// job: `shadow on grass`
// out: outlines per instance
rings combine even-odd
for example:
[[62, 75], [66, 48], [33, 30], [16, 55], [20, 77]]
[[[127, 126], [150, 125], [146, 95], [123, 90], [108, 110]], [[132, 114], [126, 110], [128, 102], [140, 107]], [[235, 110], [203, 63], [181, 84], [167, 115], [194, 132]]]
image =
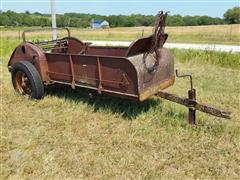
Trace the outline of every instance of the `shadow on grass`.
[[45, 94], [58, 97], [63, 98], [67, 100], [72, 101], [76, 103], [85, 103], [88, 105], [92, 106], [94, 108], [94, 112], [102, 111], [109, 111], [109, 110], [113, 113], [117, 113], [125, 119], [131, 120], [136, 118], [139, 115], [146, 112], [151, 108], [158, 106], [160, 112], [161, 110], [162, 112], [162, 107], [161, 103], [162, 103], [160, 99], [149, 99], [143, 102], [139, 102], [131, 100], [124, 99], [112, 96], [106, 94], [100, 95], [98, 95], [96, 91], [83, 88], [77, 88], [74, 90], [69, 87], [70, 86], [60, 85], [51, 85], [45, 89]]

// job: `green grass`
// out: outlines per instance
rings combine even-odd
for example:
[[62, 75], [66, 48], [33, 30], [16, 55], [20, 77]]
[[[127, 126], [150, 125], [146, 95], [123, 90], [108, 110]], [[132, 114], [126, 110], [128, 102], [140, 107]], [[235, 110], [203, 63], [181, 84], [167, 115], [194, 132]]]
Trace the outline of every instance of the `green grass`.
[[238, 69], [240, 68], [240, 57], [239, 53], [229, 52], [216, 52], [212, 50], [201, 50], [181, 49], [173, 49], [172, 51], [174, 55], [178, 60], [180, 62], [184, 63], [189, 62], [193, 63], [210, 64], [225, 67], [229, 68]]
[[[69, 87], [61, 86], [47, 88], [44, 99], [39, 101], [26, 99], [15, 93], [12, 87], [10, 74], [7, 70], [7, 62], [12, 51], [18, 42], [12, 39], [2, 39], [1, 54], [1, 74], [0, 78], [1, 96], [0, 113], [1, 125], [1, 179], [61, 179], [65, 178], [114, 179], [187, 179], [197, 178], [206, 179], [238, 179], [240, 175], [240, 121], [239, 102], [240, 82], [239, 53], [222, 53], [207, 51], [173, 50], [175, 58], [175, 68], [179, 69], [180, 73], [191, 73], [194, 78], [194, 85], [197, 90], [197, 97], [200, 102], [207, 102], [232, 112], [232, 120], [224, 120], [198, 112], [197, 116], [198, 126], [190, 126], [187, 122], [187, 109], [179, 105], [154, 97], [140, 104], [135, 102], [93, 93], [93, 98], [88, 97], [91, 92], [83, 89], [73, 90]], [[185, 97], [189, 86], [189, 80], [177, 79], [175, 85], [167, 90]]]

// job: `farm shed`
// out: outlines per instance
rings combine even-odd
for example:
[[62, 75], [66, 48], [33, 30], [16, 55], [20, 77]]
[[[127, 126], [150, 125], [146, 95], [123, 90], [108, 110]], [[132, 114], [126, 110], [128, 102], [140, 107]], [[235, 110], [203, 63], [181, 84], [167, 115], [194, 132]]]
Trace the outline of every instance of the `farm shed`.
[[90, 23], [91, 28], [105, 28], [109, 27], [109, 22], [105, 20], [98, 20], [92, 19], [91, 24]]

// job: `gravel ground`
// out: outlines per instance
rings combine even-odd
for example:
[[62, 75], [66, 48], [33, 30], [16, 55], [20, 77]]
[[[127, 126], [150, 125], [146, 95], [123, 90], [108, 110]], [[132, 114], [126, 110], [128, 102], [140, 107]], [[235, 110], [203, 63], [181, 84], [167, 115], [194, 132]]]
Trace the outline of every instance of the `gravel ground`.
[[[236, 52], [240, 52], [240, 46], [232, 45], [226, 45], [208, 44], [195, 44], [177, 43], [167, 43], [166, 42], [165, 47], [171, 48], [188, 49], [200, 49], [205, 50], [205, 49], [218, 51], [231, 52], [229, 51]], [[128, 46], [132, 43], [129, 41], [89, 41], [92, 42], [92, 45], [101, 46]]]

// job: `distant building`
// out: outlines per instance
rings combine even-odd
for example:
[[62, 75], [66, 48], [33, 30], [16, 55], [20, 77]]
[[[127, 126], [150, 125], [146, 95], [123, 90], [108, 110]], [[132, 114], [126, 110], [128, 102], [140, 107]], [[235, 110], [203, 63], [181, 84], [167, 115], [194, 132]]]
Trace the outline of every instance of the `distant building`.
[[98, 20], [92, 19], [91, 24], [90, 23], [91, 28], [108, 28], [109, 26], [109, 25], [108, 21], [104, 20]]

